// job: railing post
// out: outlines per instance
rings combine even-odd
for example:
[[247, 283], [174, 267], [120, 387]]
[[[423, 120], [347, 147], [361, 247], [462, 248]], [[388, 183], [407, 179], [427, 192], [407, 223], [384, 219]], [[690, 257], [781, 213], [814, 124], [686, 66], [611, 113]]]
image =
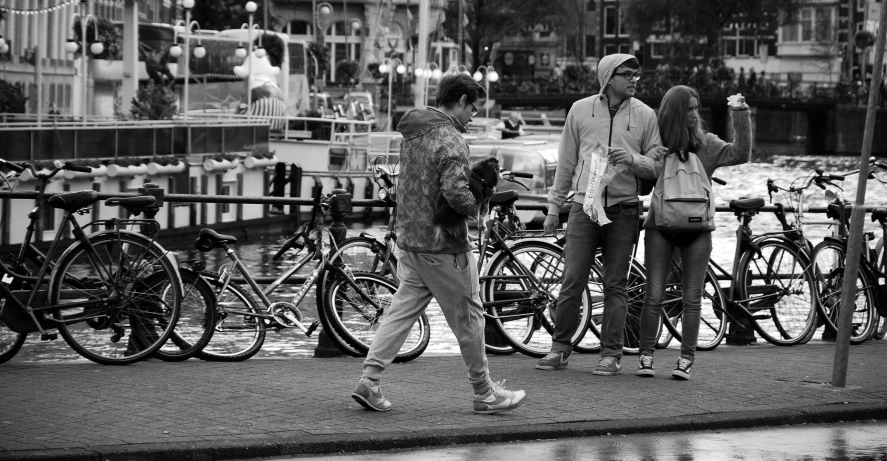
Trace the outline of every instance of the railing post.
[[[344, 189], [334, 189], [331, 194], [329, 205], [330, 214], [333, 220], [329, 230], [331, 237], [337, 245], [346, 238], [347, 229], [344, 223], [344, 219], [351, 210], [351, 197]], [[334, 357], [344, 355], [338, 345], [332, 342], [323, 329], [318, 336], [318, 344], [314, 352], [314, 357]], [[325, 308], [321, 304], [323, 299], [316, 300], [319, 309]], [[334, 264], [341, 264], [341, 260], [338, 257]]]

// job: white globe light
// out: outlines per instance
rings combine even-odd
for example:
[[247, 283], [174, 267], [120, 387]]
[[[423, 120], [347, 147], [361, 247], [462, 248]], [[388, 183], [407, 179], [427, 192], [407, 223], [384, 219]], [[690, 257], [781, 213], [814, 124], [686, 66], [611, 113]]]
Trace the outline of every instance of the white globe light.
[[320, 13], [323, 15], [329, 15], [331, 12], [331, 10], [329, 6], [327, 5], [322, 5], [320, 8]]
[[203, 58], [206, 54], [206, 48], [201, 45], [199, 45], [194, 49], [193, 53], [196, 58]]
[[101, 54], [104, 50], [104, 45], [100, 42], [95, 42], [90, 45], [90, 50], [93, 55], [97, 55]]
[[[69, 53], [75, 53], [79, 48], [79, 44], [73, 39], [68, 39], [65, 44], [64, 46], [65, 50]], [[3, 45], [6, 46], [8, 45]]]
[[260, 47], [255, 50], [256, 57], [260, 58], [264, 58], [266, 54], [266, 52], [264, 48]]
[[378, 69], [380, 73], [387, 73], [389, 70], [389, 66], [386, 64], [381, 64]]
[[491, 82], [495, 82], [497, 81], [499, 77], [498, 73], [494, 70], [490, 70], [487, 76], [488, 80]]
[[169, 52], [171, 56], [176, 57], [178, 57], [182, 55], [182, 48], [177, 44], [171, 47]]
[[470, 72], [467, 70], [463, 70], [462, 72], [463, 74], [468, 76], [470, 77], [472, 76]]
[[246, 3], [245, 8], [247, 12], [251, 14], [254, 13], [257, 9], [257, 5], [254, 1], [250, 1]]
[[183, 0], [182, 4], [185, 9], [191, 9], [194, 7], [195, 1], [193, 0]]
[[247, 54], [247, 51], [242, 45], [235, 50], [235, 55], [236, 57], [241, 59], [245, 58]]
[[243, 66], [235, 66], [233, 69], [234, 74], [239, 78], [243, 78], [247, 77], [248, 73], [247, 69]]
[[353, 30], [357, 30], [361, 27], [361, 23], [357, 20], [353, 20], [351, 23], [351, 27]]
[[0, 54], [6, 54], [9, 50], [9, 45], [10, 44], [6, 43], [1, 47], [0, 48]]
[[473, 78], [477, 81], [480, 82], [483, 78], [483, 73], [482, 75], [480, 71], [477, 71], [473, 74]]
[[434, 79], [440, 79], [440, 78], [442, 74], [441, 70], [438, 67], [431, 72], [431, 77]]
[[418, 68], [416, 69], [415, 69], [414, 73], [416, 77], [422, 77], [424, 73], [423, 69]]
[[406, 70], [406, 66], [402, 64], [399, 64], [396, 69], [397, 73], [400, 74], [404, 74]]
[[2, 35], [0, 35], [0, 48], [1, 48], [6, 45], [6, 42]]

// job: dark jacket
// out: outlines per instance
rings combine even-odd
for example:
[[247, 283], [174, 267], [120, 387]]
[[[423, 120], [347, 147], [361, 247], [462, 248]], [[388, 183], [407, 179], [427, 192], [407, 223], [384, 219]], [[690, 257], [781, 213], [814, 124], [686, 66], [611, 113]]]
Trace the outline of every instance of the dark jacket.
[[429, 108], [411, 110], [404, 115], [396, 128], [404, 137], [401, 145], [400, 166], [397, 188], [398, 215], [396, 224], [397, 244], [402, 250], [420, 253], [456, 254], [471, 251], [469, 240], [457, 241], [445, 235], [440, 241], [435, 242], [432, 219], [442, 196], [458, 212], [468, 216], [477, 216], [477, 203], [468, 188], [469, 173], [469, 148], [461, 133], [465, 131], [458, 122], [439, 110]]

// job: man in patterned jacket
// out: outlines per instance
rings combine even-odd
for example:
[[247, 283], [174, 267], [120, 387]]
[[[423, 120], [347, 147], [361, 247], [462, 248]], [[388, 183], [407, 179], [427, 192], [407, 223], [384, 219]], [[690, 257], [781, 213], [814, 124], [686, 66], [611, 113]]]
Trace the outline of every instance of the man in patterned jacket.
[[468, 216], [476, 216], [477, 204], [469, 189], [469, 148], [461, 133], [466, 132], [465, 126], [478, 111], [477, 107], [486, 97], [484, 89], [469, 76], [459, 73], [445, 75], [439, 82], [435, 103], [437, 107], [411, 110], [404, 115], [396, 128], [403, 136], [400, 159], [401, 165], [397, 194], [398, 217], [396, 226], [399, 287], [381, 322], [363, 365], [363, 373], [351, 397], [369, 410], [388, 411], [392, 404], [383, 396], [380, 386], [381, 373], [396, 355], [411, 328], [433, 297], [437, 300], [451, 329], [457, 338], [463, 359], [468, 369], [469, 382], [474, 389], [474, 412], [481, 414], [493, 414], [517, 408], [526, 400], [524, 390], [510, 391], [490, 379], [485, 350], [484, 329], [485, 321], [479, 294], [479, 282], [475, 259], [467, 238], [459, 241], [447, 235], [435, 241], [432, 218], [442, 196], [454, 210]]

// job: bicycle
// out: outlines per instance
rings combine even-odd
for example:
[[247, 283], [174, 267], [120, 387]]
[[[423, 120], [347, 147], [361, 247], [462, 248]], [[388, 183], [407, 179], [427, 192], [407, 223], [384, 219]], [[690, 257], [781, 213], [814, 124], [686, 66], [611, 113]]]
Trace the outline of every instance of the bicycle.
[[[313, 200], [311, 220], [299, 228], [291, 238], [286, 241], [273, 257], [276, 261], [290, 249], [302, 250], [307, 247], [307, 253], [264, 289], [260, 288], [231, 247], [238, 241], [235, 237], [219, 234], [211, 229], [202, 229], [194, 246], [201, 252], [223, 249], [234, 267], [224, 265], [216, 275], [206, 274], [217, 295], [219, 315], [213, 338], [198, 356], [204, 360], [225, 361], [242, 361], [254, 356], [261, 348], [268, 328], [279, 330], [296, 327], [309, 337], [321, 325], [335, 343], [350, 356], [365, 356], [396, 289], [396, 284], [380, 275], [353, 271], [339, 260], [331, 258], [323, 239], [323, 221], [330, 202], [322, 197], [321, 185], [315, 185], [313, 191]], [[404, 362], [415, 359], [426, 349], [430, 339], [430, 326], [424, 313], [414, 327], [395, 361]], [[282, 284], [313, 259], [318, 262], [291, 302], [271, 302], [269, 296]], [[317, 288], [316, 296], [319, 321], [304, 325], [298, 306], [314, 284]], [[240, 275], [265, 308], [261, 310], [251, 292], [232, 281], [234, 270]], [[335, 255], [336, 243], [330, 235], [329, 241]]]
[[[830, 201], [827, 210], [827, 216], [835, 221], [838, 227], [834, 235], [827, 237], [813, 248], [813, 258], [821, 279], [819, 291], [819, 301], [825, 313], [823, 320], [828, 328], [837, 331], [843, 293], [844, 269], [845, 259], [848, 252], [850, 216], [853, 206], [842, 199], [843, 188], [829, 180], [824, 182], [840, 192], [836, 193], [831, 189], [826, 189], [826, 196]], [[878, 298], [875, 288], [878, 283], [875, 277], [877, 270], [868, 257], [869, 249], [867, 244], [859, 263], [854, 301], [854, 311], [852, 315], [852, 331], [850, 339], [851, 344], [859, 344], [873, 336], [877, 327], [877, 314], [875, 308]]]
[[[143, 224], [148, 220], [96, 220], [80, 227], [75, 214], [85, 214], [98, 197], [98, 192], [89, 190], [55, 195], [46, 200], [46, 205], [65, 211], [54, 238], [36, 274], [22, 271], [23, 265], [12, 268], [0, 262], [2, 307], [0, 312], [6, 327], [20, 334], [39, 332], [42, 340], [55, 340], [60, 333], [70, 347], [85, 358], [100, 364], [127, 365], [149, 356], [162, 346], [172, 332], [179, 315], [181, 297], [180, 282], [174, 255], [164, 250], [150, 238], [121, 228], [132, 222]], [[91, 168], [58, 162], [49, 173], [40, 173], [29, 163], [17, 164], [0, 159], [0, 166], [20, 174], [27, 170], [38, 182], [36, 207], [29, 215], [28, 231], [19, 256], [27, 254], [44, 203], [46, 183], [62, 170], [89, 172]], [[62, 251], [61, 240], [70, 227], [75, 242]], [[102, 225], [104, 229], [87, 235], [82, 229], [94, 225]], [[17, 349], [13, 347], [3, 353], [7, 361]], [[50, 262], [60, 252], [58, 262]], [[163, 287], [171, 287], [163, 296]]]

